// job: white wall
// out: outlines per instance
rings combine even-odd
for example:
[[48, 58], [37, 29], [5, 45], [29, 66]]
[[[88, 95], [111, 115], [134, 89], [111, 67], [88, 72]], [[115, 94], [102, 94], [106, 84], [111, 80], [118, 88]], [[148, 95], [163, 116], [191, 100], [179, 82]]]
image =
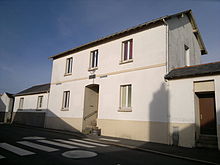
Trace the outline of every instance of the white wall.
[[[194, 91], [194, 82], [201, 81], [203, 81], [214, 80], [215, 90], [215, 96], [216, 110], [217, 134], [219, 143], [220, 145], [220, 75], [215, 75], [217, 76], [208, 76], [191, 78], [187, 78], [175, 80], [169, 80], [168, 85], [169, 83], [170, 102], [169, 100], [170, 110], [170, 117], [169, 119], [171, 123], [189, 123], [196, 124], [196, 113]], [[193, 142], [190, 143], [195, 143], [195, 127], [194, 130], [190, 128], [192, 138]], [[179, 130], [184, 132], [187, 128], [184, 128], [185, 130]]]
[[[165, 24], [157, 27], [140, 32], [91, 48], [57, 59], [53, 61], [52, 79], [50, 91], [49, 110], [52, 112], [47, 116], [75, 118], [83, 118], [84, 94], [85, 86], [92, 84], [100, 84], [99, 105], [99, 109], [98, 118], [107, 118], [129, 120], [150, 120], [148, 112], [150, 108], [149, 105], [153, 98], [153, 94], [159, 90], [163, 82], [163, 78], [166, 72], [165, 66], [166, 58], [166, 29]], [[132, 83], [132, 100], [133, 112], [127, 113], [118, 112], [119, 104], [120, 85], [126, 84], [127, 83]], [[133, 39], [133, 62], [124, 64], [119, 64], [121, 59], [121, 50], [122, 42], [129, 39]], [[98, 76], [96, 79], [88, 79], [90, 74], [88, 70], [89, 67], [90, 51], [99, 49], [99, 55], [98, 70], [94, 73]], [[61, 111], [63, 92], [65, 90], [70, 90], [70, 104], [69, 111]], [[73, 73], [69, 76], [64, 76], [66, 59], [66, 58], [73, 57]], [[164, 116], [159, 114], [159, 119], [155, 115], [155, 120], [165, 121]], [[105, 78], [101, 78], [97, 75], [109, 75]], [[161, 66], [153, 66], [157, 64]], [[114, 73], [116, 72], [123, 72], [121, 73]], [[143, 67], [149, 67], [148, 69]], [[129, 71], [126, 69], [132, 69]], [[160, 107], [158, 104], [158, 110]], [[142, 115], [144, 111], [145, 115]]]
[[[153, 28], [140, 32], [115, 40], [75, 53], [64, 57], [53, 60], [52, 81], [50, 82], [55, 83], [61, 81], [76, 79], [81, 78], [88, 78], [90, 72], [88, 72], [90, 55], [90, 51], [98, 49], [99, 53], [98, 69], [95, 74], [103, 74], [116, 71], [132, 68], [164, 63], [165, 63], [166, 59], [165, 53], [166, 49], [166, 29], [165, 24], [157, 27]], [[124, 64], [120, 65], [121, 55], [121, 50], [122, 42], [129, 39], [133, 39], [133, 63]], [[66, 58], [73, 57], [73, 74], [70, 76], [64, 76], [66, 59]]]
[[42, 93], [40, 94], [34, 94], [30, 95], [18, 96], [15, 97], [14, 108], [13, 112], [17, 112], [19, 108], [19, 104], [20, 98], [24, 98], [23, 108], [22, 112], [35, 112], [37, 108], [38, 95], [39, 96], [43, 96], [43, 99], [42, 108], [39, 109], [43, 111], [44, 111], [48, 109], [48, 99], [49, 93]]
[[0, 97], [0, 112], [9, 112], [9, 111], [11, 107], [11, 103], [9, 102], [11, 102], [11, 98], [8, 97], [6, 93], [2, 93], [4, 94]]

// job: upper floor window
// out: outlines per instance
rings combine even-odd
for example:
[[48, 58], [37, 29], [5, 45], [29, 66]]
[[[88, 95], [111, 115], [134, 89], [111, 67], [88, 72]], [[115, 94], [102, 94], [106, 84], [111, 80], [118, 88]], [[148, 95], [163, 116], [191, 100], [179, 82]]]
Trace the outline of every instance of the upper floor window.
[[131, 97], [132, 91], [132, 87], [129, 83], [129, 85], [121, 85], [120, 88], [120, 109], [123, 110], [128, 111], [130, 110], [131, 112]]
[[24, 99], [25, 98], [20, 98], [19, 103], [19, 109], [23, 109]]
[[122, 59], [121, 57], [122, 62], [124, 62], [129, 61], [133, 59], [133, 40], [131, 39], [123, 42], [122, 43]]
[[64, 91], [63, 96], [63, 100], [62, 109], [68, 109], [69, 107], [70, 91]]
[[190, 66], [190, 50], [188, 46], [184, 45], [185, 61], [185, 65], [187, 66]]
[[38, 96], [37, 105], [37, 109], [38, 109], [42, 108], [43, 98], [43, 96]]
[[72, 73], [72, 68], [73, 58], [71, 57], [72, 58], [67, 58], [66, 61], [66, 67], [65, 74], [67, 74], [67, 75]]
[[90, 67], [88, 68], [93, 69], [94, 69], [98, 67], [98, 50], [93, 50], [95, 51], [91, 51], [90, 56]]

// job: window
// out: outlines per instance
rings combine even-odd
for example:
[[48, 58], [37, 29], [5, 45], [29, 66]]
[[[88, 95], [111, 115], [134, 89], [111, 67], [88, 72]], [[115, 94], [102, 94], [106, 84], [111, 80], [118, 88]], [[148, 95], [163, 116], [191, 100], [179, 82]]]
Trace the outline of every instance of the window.
[[122, 62], [123, 62], [132, 60], [133, 56], [132, 52], [133, 50], [133, 40], [131, 40], [133, 39], [122, 42], [122, 60], [121, 58]]
[[19, 109], [23, 109], [24, 98], [20, 98], [19, 105]]
[[124, 109], [127, 110], [125, 109], [129, 110], [130, 109], [131, 111], [131, 94], [132, 90], [131, 85], [121, 85], [120, 88], [120, 109]]
[[38, 96], [37, 105], [37, 109], [38, 109], [42, 108], [43, 98], [43, 96]]
[[70, 91], [64, 91], [63, 96], [63, 100], [62, 109], [68, 109], [69, 107]]
[[186, 66], [190, 66], [190, 50], [188, 46], [184, 45], [185, 53], [185, 64]]
[[93, 50], [95, 51], [91, 51], [90, 56], [90, 69], [93, 69], [98, 67], [98, 50]]
[[65, 75], [71, 74], [72, 72], [72, 68], [73, 58], [71, 57], [72, 58], [67, 58], [66, 61], [66, 66]]

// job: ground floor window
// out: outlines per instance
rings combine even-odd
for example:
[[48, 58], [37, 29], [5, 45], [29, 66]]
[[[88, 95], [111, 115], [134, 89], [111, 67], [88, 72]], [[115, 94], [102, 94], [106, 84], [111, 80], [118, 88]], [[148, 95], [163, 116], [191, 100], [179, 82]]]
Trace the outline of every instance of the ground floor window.
[[19, 105], [19, 109], [23, 109], [24, 99], [25, 98], [20, 98]]
[[43, 96], [38, 96], [37, 106], [37, 110], [38, 109], [42, 108], [43, 98]]
[[68, 109], [69, 107], [70, 91], [64, 91], [63, 96], [63, 100], [62, 109]]
[[121, 85], [120, 88], [120, 109], [131, 109], [131, 99], [132, 89], [132, 85], [130, 84], [128, 85]]

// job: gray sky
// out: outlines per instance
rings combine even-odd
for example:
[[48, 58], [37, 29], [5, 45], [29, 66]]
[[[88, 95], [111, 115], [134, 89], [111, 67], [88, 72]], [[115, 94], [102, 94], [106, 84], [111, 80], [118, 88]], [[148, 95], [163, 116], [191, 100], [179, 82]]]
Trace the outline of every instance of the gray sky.
[[220, 16], [220, 0], [127, 0], [113, 0], [109, 1], [105, 0], [18, 0], [0, 0], [0, 78], [0, 93], [5, 92], [16, 93], [24, 89], [37, 84], [46, 83], [50, 82], [52, 65], [48, 57], [102, 37], [159, 17], [180, 12], [185, 10], [192, 9], [203, 39], [208, 51], [208, 55], [202, 56], [202, 63], [220, 61], [220, 21], [218, 17]]

